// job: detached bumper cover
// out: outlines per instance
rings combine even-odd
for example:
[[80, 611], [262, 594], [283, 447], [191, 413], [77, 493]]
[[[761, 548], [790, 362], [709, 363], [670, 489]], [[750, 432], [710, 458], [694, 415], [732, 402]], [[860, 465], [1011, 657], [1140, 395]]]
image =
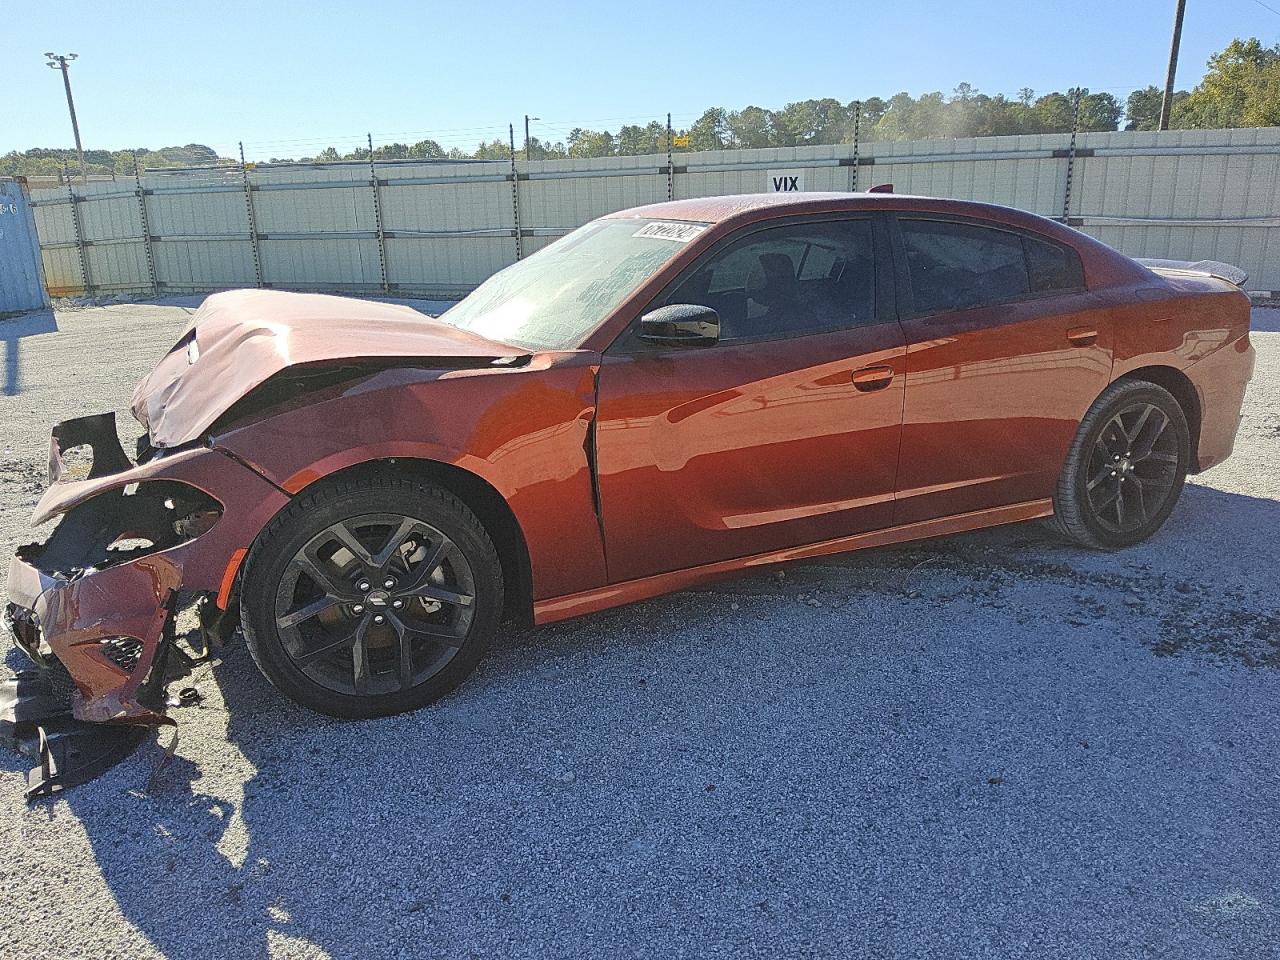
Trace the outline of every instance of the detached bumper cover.
[[[182, 582], [182, 566], [172, 558], [159, 554], [110, 568], [86, 573], [73, 581], [55, 577], [14, 556], [9, 567], [10, 616], [16, 641], [40, 663], [47, 662], [39, 641], [46, 643], [53, 657], [65, 667], [76, 685], [71, 702], [76, 718], [93, 722], [163, 723], [163, 694], [147, 703], [139, 701], [139, 689], [151, 673], [165, 625]], [[37, 634], [19, 624], [29, 616]]]
[[[124, 455], [115, 434], [114, 418], [108, 415], [55, 426], [50, 462], [51, 485], [35, 508], [34, 523], [61, 516], [49, 540], [20, 547], [9, 565], [6, 619], [17, 643], [41, 666], [62, 664], [74, 685], [69, 704], [76, 719], [89, 722], [153, 725], [165, 722], [164, 677], [174, 610], [198, 597], [214, 597], [260, 529], [288, 500], [286, 495], [244, 465], [217, 449], [199, 448], [168, 454], [134, 467]], [[85, 479], [69, 481], [65, 458], [69, 441], [93, 448], [93, 463]]]

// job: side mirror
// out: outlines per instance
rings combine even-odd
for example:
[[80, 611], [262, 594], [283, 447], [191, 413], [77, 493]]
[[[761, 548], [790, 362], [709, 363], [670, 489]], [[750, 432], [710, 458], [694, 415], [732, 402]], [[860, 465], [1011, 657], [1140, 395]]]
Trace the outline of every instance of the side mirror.
[[642, 315], [640, 323], [640, 338], [648, 342], [671, 346], [707, 346], [717, 343], [720, 335], [720, 322], [717, 312], [710, 307], [688, 304], [671, 304]]

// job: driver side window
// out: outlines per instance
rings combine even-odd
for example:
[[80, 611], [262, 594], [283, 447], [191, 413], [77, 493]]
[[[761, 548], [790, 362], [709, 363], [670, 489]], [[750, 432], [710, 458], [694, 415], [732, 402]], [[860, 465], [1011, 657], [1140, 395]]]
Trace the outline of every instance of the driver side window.
[[720, 316], [722, 341], [777, 338], [875, 323], [875, 267], [871, 220], [842, 220], [787, 225], [756, 231], [712, 254], [654, 306], [685, 303], [712, 307]]

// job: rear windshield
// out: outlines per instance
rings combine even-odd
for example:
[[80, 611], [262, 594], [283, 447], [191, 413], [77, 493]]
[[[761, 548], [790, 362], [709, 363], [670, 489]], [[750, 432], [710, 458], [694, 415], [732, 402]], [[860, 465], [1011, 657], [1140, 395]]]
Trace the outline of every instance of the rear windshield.
[[587, 334], [707, 226], [700, 223], [635, 219], [600, 219], [583, 226], [545, 248], [493, 275], [470, 295], [439, 317], [444, 321], [487, 338], [532, 349], [571, 349], [579, 347]]

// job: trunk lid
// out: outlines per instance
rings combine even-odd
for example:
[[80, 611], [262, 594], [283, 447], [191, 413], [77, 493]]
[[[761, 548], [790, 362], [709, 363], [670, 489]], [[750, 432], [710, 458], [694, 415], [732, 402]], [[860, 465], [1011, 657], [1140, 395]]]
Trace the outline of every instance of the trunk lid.
[[1202, 277], [1223, 280], [1242, 288], [1249, 278], [1247, 272], [1236, 266], [1222, 262], [1206, 260], [1194, 261], [1186, 261], [1167, 259], [1137, 258], [1136, 262], [1163, 276], [1170, 277]]

